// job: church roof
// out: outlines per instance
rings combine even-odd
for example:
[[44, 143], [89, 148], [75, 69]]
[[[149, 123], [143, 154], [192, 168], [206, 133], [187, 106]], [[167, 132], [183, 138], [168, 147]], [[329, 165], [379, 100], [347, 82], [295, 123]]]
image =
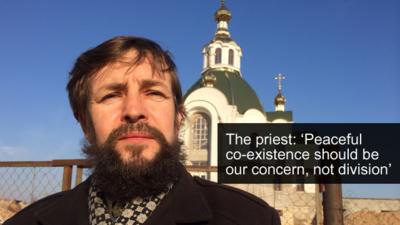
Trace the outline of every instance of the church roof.
[[225, 70], [209, 69], [203, 73], [201, 78], [196, 82], [192, 86], [186, 93], [184, 97], [186, 99], [191, 93], [200, 88], [204, 87], [202, 80], [205, 75], [210, 76], [215, 76], [215, 79], [213, 87], [217, 89], [223, 93], [226, 97], [230, 105], [235, 105], [239, 113], [243, 114], [249, 109], [253, 108], [258, 110], [264, 112], [263, 108], [260, 102], [258, 97], [255, 92], [250, 86], [241, 76], [239, 72], [235, 71]]

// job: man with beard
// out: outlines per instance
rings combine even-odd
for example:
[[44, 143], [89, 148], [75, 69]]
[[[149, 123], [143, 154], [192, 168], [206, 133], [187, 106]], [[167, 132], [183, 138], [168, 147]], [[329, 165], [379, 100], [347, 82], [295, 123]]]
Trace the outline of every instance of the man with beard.
[[71, 190], [50, 196], [29, 206], [5, 223], [5, 225], [60, 225], [165, 224], [280, 224], [279, 217], [276, 211], [263, 201], [245, 192], [198, 178], [192, 178], [182, 165], [183, 158], [178, 137], [179, 127], [185, 116], [182, 93], [175, 66], [169, 55], [156, 43], [148, 39], [126, 36], [120, 36], [107, 41], [94, 48], [87, 51], [78, 58], [71, 72], [67, 89], [71, 106], [75, 117], [79, 122], [87, 140], [82, 150], [93, 163], [92, 175], [84, 182]]

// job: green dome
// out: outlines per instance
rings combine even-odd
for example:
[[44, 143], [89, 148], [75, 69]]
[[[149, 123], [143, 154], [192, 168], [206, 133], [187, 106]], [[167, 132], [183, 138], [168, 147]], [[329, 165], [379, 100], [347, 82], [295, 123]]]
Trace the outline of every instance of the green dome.
[[237, 109], [240, 114], [244, 114], [247, 110], [253, 108], [258, 110], [264, 114], [264, 111], [258, 97], [255, 92], [245, 80], [241, 76], [239, 72], [235, 71], [220, 70], [214, 69], [209, 69], [203, 73], [201, 78], [194, 84], [189, 89], [185, 94], [184, 98], [186, 99], [191, 93], [200, 88], [204, 87], [203, 82], [203, 77], [206, 76], [211, 77], [215, 77], [215, 80], [213, 80], [213, 88], [215, 88], [222, 92], [226, 97], [230, 105], [236, 105]]

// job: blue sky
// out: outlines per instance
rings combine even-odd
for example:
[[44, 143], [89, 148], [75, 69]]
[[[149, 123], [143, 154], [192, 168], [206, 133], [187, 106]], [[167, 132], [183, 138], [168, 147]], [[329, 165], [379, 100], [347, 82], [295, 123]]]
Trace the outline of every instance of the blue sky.
[[[216, 26], [213, 15], [219, 5], [219, 1], [156, 0], [148, 1], [46, 1], [0, 0], [0, 101], [1, 105], [0, 124], [0, 160], [48, 160], [62, 158], [79, 158], [82, 133], [70, 110], [65, 89], [67, 75], [77, 56], [83, 51], [117, 35], [135, 35], [151, 38], [172, 52], [179, 69], [183, 89], [187, 90], [199, 77], [202, 66], [201, 48], [212, 39]], [[252, 0], [242, 1], [227, 0], [227, 5], [234, 15], [229, 27], [233, 38], [243, 48], [242, 75], [256, 91], [266, 111], [273, 111], [273, 99], [276, 93], [276, 83], [273, 78], [278, 73], [285, 73], [286, 79], [283, 84], [283, 92], [287, 99], [287, 109], [293, 111], [295, 122], [400, 122], [400, 2], [396, 0], [339, 0], [331, 1], [309, 0]], [[393, 197], [400, 198], [400, 185], [345, 185], [346, 196]]]

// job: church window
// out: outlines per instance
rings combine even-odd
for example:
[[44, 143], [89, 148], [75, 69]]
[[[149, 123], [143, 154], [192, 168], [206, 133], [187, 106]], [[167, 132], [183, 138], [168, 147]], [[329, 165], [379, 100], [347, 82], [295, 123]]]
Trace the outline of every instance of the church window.
[[229, 65], [234, 65], [234, 52], [231, 48], [229, 51]]
[[192, 146], [193, 150], [208, 150], [209, 144], [209, 136], [210, 132], [209, 128], [210, 124], [208, 116], [202, 113], [197, 113], [193, 115], [191, 122], [191, 133], [192, 139], [191, 137], [192, 142]]
[[221, 48], [217, 48], [215, 52], [215, 64], [220, 64], [222, 59], [222, 52]]

